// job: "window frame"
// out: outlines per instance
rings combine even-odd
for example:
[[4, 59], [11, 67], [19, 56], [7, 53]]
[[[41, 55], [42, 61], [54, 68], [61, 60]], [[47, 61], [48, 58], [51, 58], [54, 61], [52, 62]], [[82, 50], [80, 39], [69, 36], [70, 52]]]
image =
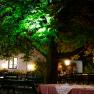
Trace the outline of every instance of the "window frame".
[[[8, 60], [8, 69], [17, 69], [18, 62], [18, 58], [16, 57], [14, 57]], [[15, 68], [14, 58], [17, 58], [17, 62], [15, 63], [17, 63]], [[12, 61], [12, 67], [9, 66], [11, 66], [10, 61]]]

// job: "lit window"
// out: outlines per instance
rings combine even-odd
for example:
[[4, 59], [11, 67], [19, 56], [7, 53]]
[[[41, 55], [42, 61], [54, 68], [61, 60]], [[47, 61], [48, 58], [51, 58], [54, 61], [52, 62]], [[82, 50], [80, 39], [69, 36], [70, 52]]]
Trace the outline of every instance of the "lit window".
[[9, 60], [8, 63], [8, 68], [11, 69], [16, 69], [17, 67], [18, 59], [17, 58], [13, 58]]

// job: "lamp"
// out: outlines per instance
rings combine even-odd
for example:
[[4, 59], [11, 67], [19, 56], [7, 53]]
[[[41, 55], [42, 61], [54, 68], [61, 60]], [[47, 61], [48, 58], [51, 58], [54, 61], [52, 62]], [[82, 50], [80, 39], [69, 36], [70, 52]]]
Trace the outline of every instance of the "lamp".
[[27, 69], [30, 71], [35, 71], [36, 69], [34, 62], [33, 64], [29, 64], [27, 65]]
[[64, 60], [64, 62], [66, 66], [70, 65], [70, 61], [71, 62], [69, 59], [65, 59], [67, 60]]

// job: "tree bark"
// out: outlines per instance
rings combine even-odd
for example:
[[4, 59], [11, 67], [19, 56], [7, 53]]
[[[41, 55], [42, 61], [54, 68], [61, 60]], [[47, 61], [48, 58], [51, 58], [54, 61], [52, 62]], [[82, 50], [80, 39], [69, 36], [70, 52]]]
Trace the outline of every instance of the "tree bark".
[[48, 64], [49, 62], [48, 67], [48, 74], [47, 83], [54, 83], [52, 84], [57, 83], [57, 70], [58, 60], [57, 56], [58, 56], [56, 44], [53, 39], [50, 41], [49, 47], [48, 58]]

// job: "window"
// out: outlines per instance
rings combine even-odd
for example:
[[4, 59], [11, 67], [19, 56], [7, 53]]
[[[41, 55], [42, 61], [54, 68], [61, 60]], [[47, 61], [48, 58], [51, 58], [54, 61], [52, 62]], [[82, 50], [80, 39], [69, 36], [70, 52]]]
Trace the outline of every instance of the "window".
[[11, 69], [16, 69], [17, 67], [18, 62], [18, 58], [13, 58], [9, 60], [8, 63], [8, 68]]

